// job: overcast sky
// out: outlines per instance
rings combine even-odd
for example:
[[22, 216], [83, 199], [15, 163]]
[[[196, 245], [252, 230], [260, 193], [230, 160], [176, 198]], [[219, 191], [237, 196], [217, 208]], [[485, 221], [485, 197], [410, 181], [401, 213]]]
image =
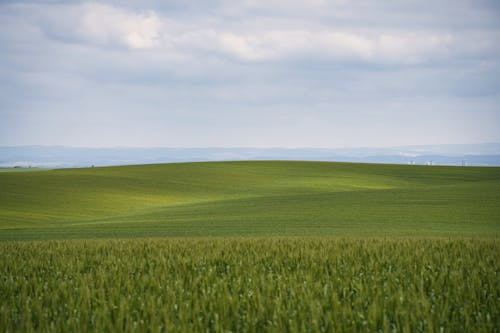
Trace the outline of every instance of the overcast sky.
[[0, 5], [0, 145], [62, 145], [100, 147], [118, 146], [223, 147], [316, 147], [393, 146], [420, 144], [500, 142], [500, 2], [496, 0], [401, 0], [395, 1], [333, 0], [244, 0], [103, 1], [97, 2], [61, 1], [2, 1]]

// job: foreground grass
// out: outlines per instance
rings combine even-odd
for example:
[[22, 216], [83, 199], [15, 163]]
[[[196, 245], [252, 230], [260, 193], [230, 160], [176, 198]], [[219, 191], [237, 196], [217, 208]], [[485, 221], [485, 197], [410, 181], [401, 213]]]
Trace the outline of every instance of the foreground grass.
[[438, 167], [342, 163], [256, 161], [246, 162], [187, 163], [75, 169], [64, 169], [33, 172], [0, 172], [0, 239], [38, 239], [215, 236], [355, 236], [419, 236], [500, 237], [500, 168], [456, 167]]
[[61, 332], [106, 331], [190, 332], [195, 331], [299, 331], [310, 332], [333, 331], [459, 331], [488, 332], [500, 330], [500, 244], [497, 240], [391, 239], [268, 238], [230, 239], [226, 238], [131, 240], [109, 240], [0, 242], [0, 330], [4, 332], [45, 331]]

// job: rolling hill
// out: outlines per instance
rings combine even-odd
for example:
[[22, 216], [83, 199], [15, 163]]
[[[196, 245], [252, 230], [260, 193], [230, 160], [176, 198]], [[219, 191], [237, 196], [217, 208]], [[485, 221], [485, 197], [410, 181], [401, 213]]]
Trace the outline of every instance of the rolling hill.
[[235, 162], [181, 163], [92, 168], [61, 169], [26, 172], [0, 172], [0, 239], [40, 239], [114, 237], [252, 236], [381, 236], [434, 236], [497, 237], [500, 233], [500, 168], [418, 166], [291, 161], [251, 161]]

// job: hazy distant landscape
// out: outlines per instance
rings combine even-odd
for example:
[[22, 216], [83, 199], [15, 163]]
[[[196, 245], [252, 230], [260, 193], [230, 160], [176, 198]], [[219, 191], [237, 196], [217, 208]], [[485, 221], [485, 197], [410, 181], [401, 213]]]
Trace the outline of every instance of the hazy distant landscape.
[[411, 146], [380, 148], [339, 148], [335, 149], [317, 148], [214, 148], [207, 147], [197, 148], [132, 148], [128, 147], [106, 148], [81, 148], [58, 146], [32, 146], [0, 147], [0, 167], [36, 167], [47, 168], [80, 167], [155, 163], [245, 160], [297, 160], [351, 162], [400, 164], [467, 166], [500, 166], [500, 143], [488, 143], [486, 144], [467, 144]]

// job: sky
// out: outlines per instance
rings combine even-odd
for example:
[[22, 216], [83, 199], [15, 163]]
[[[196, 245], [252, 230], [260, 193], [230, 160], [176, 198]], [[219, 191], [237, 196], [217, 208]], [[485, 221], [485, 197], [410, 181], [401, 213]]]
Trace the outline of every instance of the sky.
[[304, 0], [168, 0], [164, 1], [136, 0], [87, 2], [75, 1], [17, 1], [1, 0], [0, 5], [0, 145], [59, 145], [83, 147], [263, 147], [381, 147], [411, 145], [500, 142], [500, 2], [496, 0], [400, 0], [396, 1]]

